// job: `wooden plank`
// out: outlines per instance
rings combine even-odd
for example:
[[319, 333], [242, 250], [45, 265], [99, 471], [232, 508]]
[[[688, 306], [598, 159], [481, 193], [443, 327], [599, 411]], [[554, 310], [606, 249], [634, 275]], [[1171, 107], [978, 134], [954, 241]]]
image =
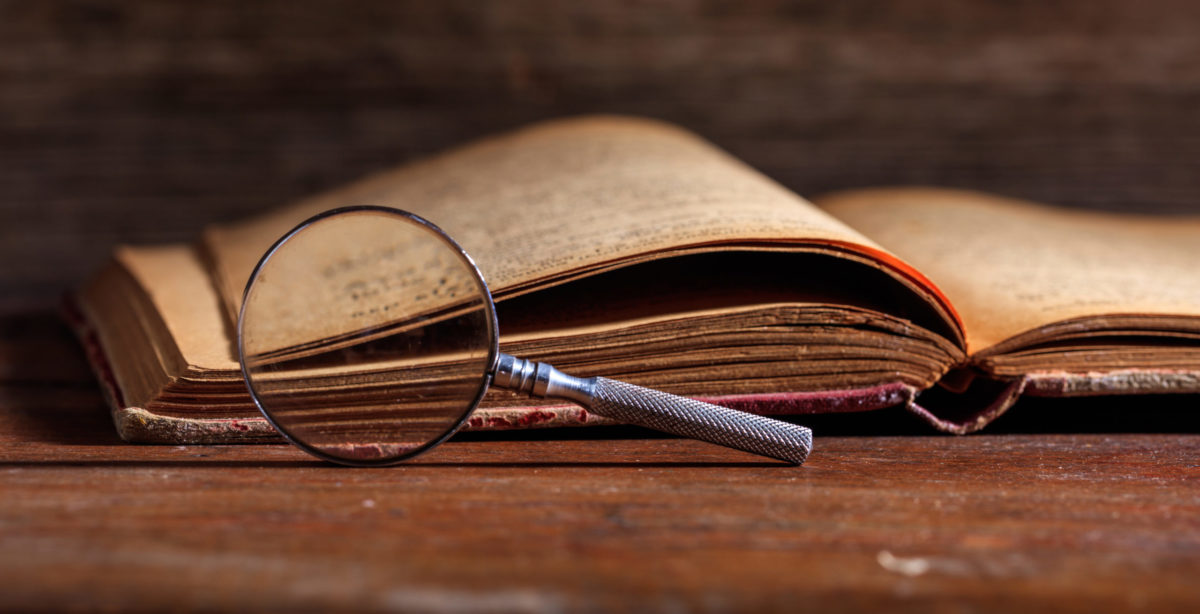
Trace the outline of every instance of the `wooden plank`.
[[[190, 239], [205, 222], [238, 218], [483, 134], [566, 113], [617, 112], [657, 116], [695, 129], [801, 193], [887, 183], [930, 183], [978, 188], [1070, 205], [1177, 213], [1198, 211], [1200, 144], [1200, 43], [1193, 31], [1200, 5], [1181, 0], [1028, 3], [711, 2], [568, 4], [533, 0], [483, 7], [474, 2], [371, 2], [321, 7], [286, 2], [97, 2], [6, 3], [0, 29], [0, 432], [0, 610], [210, 610], [515, 611], [576, 610], [861, 610], [1195, 611], [1200, 604], [1200, 435], [984, 435], [965, 438], [821, 436], [823, 432], [915, 431], [902, 414], [872, 415], [858, 423], [819, 418], [817, 448], [809, 464], [797, 470], [695, 442], [645, 438], [630, 430], [479, 437], [454, 441], [409, 466], [354, 471], [315, 463], [287, 446], [149, 447], [120, 444], [78, 350], [46, 306], [100, 263], [115, 243]], [[1195, 430], [1194, 400], [1177, 398], [1019, 404], [996, 430], [1076, 429], [1079, 420], [1047, 421], [1038, 411], [1105, 414], [1112, 430]]]
[[1191, 612], [1200, 602], [1194, 581], [1200, 562], [1200, 435], [985, 435], [966, 437], [820, 437], [809, 464], [798, 469], [688, 440], [643, 438], [631, 430], [595, 430], [596, 440], [549, 434], [455, 440], [405, 466], [369, 470], [340, 468], [317, 462], [288, 446], [132, 446], [115, 440], [95, 389], [5, 384], [0, 390], [0, 608], [7, 610], [238, 611], [268, 610], [443, 611], [793, 610], [802, 603], [822, 612], [882, 607], [899, 611], [1094, 611], [1114, 609]]
[[[1200, 563], [1200, 434], [1051, 435], [1007, 434], [964, 437], [828, 436], [840, 432], [927, 432], [902, 412], [809, 418], [818, 435], [816, 451], [804, 468], [794, 468], [693, 441], [651, 438], [635, 428], [475, 435], [459, 438], [406, 466], [373, 470], [344, 469], [317, 462], [288, 446], [133, 446], [120, 442], [70, 336], [51, 314], [32, 312], [0, 319], [0, 609], [17, 611], [98, 609], [136, 611], [356, 610], [360, 611], [749, 610], [793, 611], [802, 600], [818, 610], [894, 609], [901, 611], [995, 610], [1090, 611], [1107, 609], [1194, 610], [1200, 600], [1193, 581]], [[1090, 400], [1019, 405], [999, 430], [1078, 428], [1081, 412], [1110, 416], [1097, 425], [1120, 429], [1195, 428], [1194, 398]]]
[[679, 2], [663, 5], [633, 2], [575, 3], [527, 0], [483, 8], [475, 2], [369, 1], [348, 7], [288, 1], [136, 2], [8, 2], [0, 26], [0, 258], [0, 307], [28, 299], [45, 304], [100, 264], [115, 243], [192, 239], [204, 223], [238, 218], [472, 138], [548, 117], [596, 111], [658, 116], [696, 130], [802, 194], [875, 184], [928, 183], [969, 187], [1071, 205], [1167, 212], [1197, 211], [1200, 187], [1194, 180], [1200, 145], [1200, 39], [1193, 35], [1200, 5], [1184, 0], [1010, 3], [921, 0], [886, 6], [873, 2]]

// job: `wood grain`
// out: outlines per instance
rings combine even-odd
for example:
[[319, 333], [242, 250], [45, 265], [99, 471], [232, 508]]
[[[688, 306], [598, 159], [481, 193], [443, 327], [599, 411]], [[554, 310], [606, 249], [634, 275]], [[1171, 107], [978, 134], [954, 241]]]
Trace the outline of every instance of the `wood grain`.
[[[891, 183], [930, 183], [981, 189], [1073, 206], [1193, 213], [1200, 198], [1200, 40], [1194, 33], [1200, 5], [1182, 0], [1075, 2], [782, 2], [569, 3], [535, 0], [483, 5], [473, 2], [134, 2], [58, 0], [0, 2], [0, 373], [0, 609], [15, 611], [117, 610], [601, 611], [849, 610], [940, 611], [1195, 611], [1200, 604], [1200, 498], [1197, 435], [986, 435], [963, 438], [828, 436], [830, 432], [915, 431], [910, 417], [884, 412], [857, 423], [816, 418], [817, 448], [807, 466], [797, 470], [691, 441], [647, 438], [631, 430], [459, 439], [406, 467], [361, 471], [324, 466], [285, 446], [141, 447], [118, 442], [82, 356], [47, 308], [101, 262], [115, 243], [188, 240], [207, 222], [235, 219], [481, 135], [547, 117], [591, 111], [658, 116], [698, 131], [800, 193]], [[1078, 420], [1045, 421], [1054, 412], [1108, 415], [1108, 430], [1196, 430], [1194, 400], [1177, 398], [1018, 404], [995, 430], [1075, 430]]]
[[[644, 431], [617, 428], [460, 437], [407, 465], [382, 469], [347, 469], [319, 463], [288, 446], [137, 446], [120, 443], [64, 329], [48, 317], [29, 315], [0, 334], [0, 494], [0, 611], [407, 611], [452, 612], [610, 611], [795, 611], [802, 604], [816, 611], [1027, 611], [1031, 612], [1194, 611], [1200, 603], [1195, 581], [1200, 555], [1200, 434], [1007, 434], [960, 437], [829, 436], [854, 420], [896, 430], [897, 414], [815, 419], [816, 449], [801, 469], [694, 441], [648, 437]], [[1126, 421], [1153, 413], [1153, 400], [1125, 399], [1120, 414]], [[1100, 411], [1105, 401], [1081, 400], [1075, 409]], [[1177, 401], [1175, 411], [1195, 410]]]
[[531, 0], [484, 5], [468, 1], [303, 2], [51, 0], [0, 3], [0, 306], [44, 305], [100, 264], [115, 243], [190, 240], [206, 222], [235, 219], [472, 138], [548, 117], [600, 111], [660, 117], [696, 130], [802, 194], [879, 184], [927, 183], [974, 188], [1067, 205], [1169, 212], [1197, 211], [1200, 130], [1200, 37], [1194, 36], [1200, 5], [1186, 0], [1008, 2], [920, 0], [905, 3], [847, 2], [706, 1], [569, 3]]
[[685, 440], [455, 441], [408, 466], [378, 470], [352, 470], [321, 465], [284, 446], [175, 447], [7, 442], [4, 449], [0, 599], [6, 609], [379, 611], [790, 610], [803, 601], [824, 612], [886, 606], [899, 611], [1011, 610], [1019, 604], [1034, 611], [1187, 610], [1200, 604], [1193, 580], [1200, 561], [1197, 436], [1009, 436], [960, 438], [825, 438], [807, 467], [796, 469]]

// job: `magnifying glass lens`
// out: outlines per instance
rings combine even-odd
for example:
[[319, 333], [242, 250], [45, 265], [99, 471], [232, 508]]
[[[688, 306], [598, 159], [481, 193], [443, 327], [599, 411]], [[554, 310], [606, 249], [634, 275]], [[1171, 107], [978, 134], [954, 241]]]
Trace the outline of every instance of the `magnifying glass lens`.
[[329, 460], [362, 465], [390, 464], [411, 457], [450, 436], [468, 416], [486, 390], [497, 347], [494, 307], [484, 281], [466, 254], [439, 229], [413, 215], [390, 209], [364, 207], [334, 211], [305, 223], [281, 239], [258, 265], [245, 292], [238, 334], [244, 376], [260, 409], [280, 432], [297, 445]]

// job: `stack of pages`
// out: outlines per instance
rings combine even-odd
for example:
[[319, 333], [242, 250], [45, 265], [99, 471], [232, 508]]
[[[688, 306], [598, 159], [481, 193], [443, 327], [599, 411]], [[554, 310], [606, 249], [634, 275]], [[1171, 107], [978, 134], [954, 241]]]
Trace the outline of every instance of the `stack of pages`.
[[[977, 193], [929, 188], [864, 189], [805, 200], [687, 131], [661, 122], [628, 118], [592, 117], [546, 123], [478, 142], [236, 224], [210, 227], [194, 244], [119, 248], [108, 265], [74, 295], [67, 309], [107, 390], [118, 431], [131, 442], [231, 442], [274, 436], [247, 393], [236, 358], [236, 319], [245, 283], [263, 251], [292, 227], [316, 213], [341, 206], [368, 204], [407, 209], [441, 226], [474, 257], [497, 300], [501, 351], [548, 363], [577, 376], [602, 375], [760, 413], [783, 414], [867, 410], [904, 404], [942, 430], [964, 432], [980, 428], [1024, 395], [1057, 396], [1200, 391], [1200, 218], [1156, 218], [1068, 210]], [[504, 428], [604, 423], [582, 409], [492, 390], [466, 428]]]

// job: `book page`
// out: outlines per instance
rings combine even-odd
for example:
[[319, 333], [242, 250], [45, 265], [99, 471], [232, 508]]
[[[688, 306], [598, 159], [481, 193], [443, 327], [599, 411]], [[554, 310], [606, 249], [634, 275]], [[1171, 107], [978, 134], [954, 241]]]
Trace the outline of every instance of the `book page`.
[[260, 267], [252, 290], [247, 294], [241, 318], [241, 340], [249, 361], [257, 365], [286, 361], [364, 343], [382, 337], [424, 331], [429, 333], [454, 321], [485, 340], [490, 338], [490, 305], [472, 264], [445, 237], [418, 219], [389, 210], [362, 208], [321, 219], [290, 236]]
[[185, 244], [149, 247], [120, 247], [114, 256], [129, 272], [145, 292], [186, 364], [197, 369], [215, 371], [236, 371], [240, 369], [234, 345], [217, 296], [212, 290], [207, 273], [195, 249]]
[[823, 209], [871, 237], [924, 272], [951, 299], [966, 325], [968, 352], [977, 354], [1017, 336], [1054, 323], [1077, 319], [1124, 314], [1154, 316], [1200, 316], [1200, 217], [1153, 217], [1070, 210], [972, 192], [926, 188], [895, 188], [848, 191], [829, 195], [815, 200]]
[[[593, 117], [545, 123], [487, 140], [307, 200], [248, 222], [209, 228], [203, 244], [230, 315], [235, 318], [242, 290], [256, 262], [275, 240], [309, 216], [337, 207], [367, 204], [395, 207], [414, 212], [443, 228], [473, 256], [497, 300], [583, 272], [666, 251], [720, 244], [756, 245], [807, 242], [840, 244], [905, 267], [856, 231], [819, 210], [806, 201], [689, 132], [657, 121], [609, 117]], [[904, 274], [919, 281], [919, 274], [906, 269]]]

